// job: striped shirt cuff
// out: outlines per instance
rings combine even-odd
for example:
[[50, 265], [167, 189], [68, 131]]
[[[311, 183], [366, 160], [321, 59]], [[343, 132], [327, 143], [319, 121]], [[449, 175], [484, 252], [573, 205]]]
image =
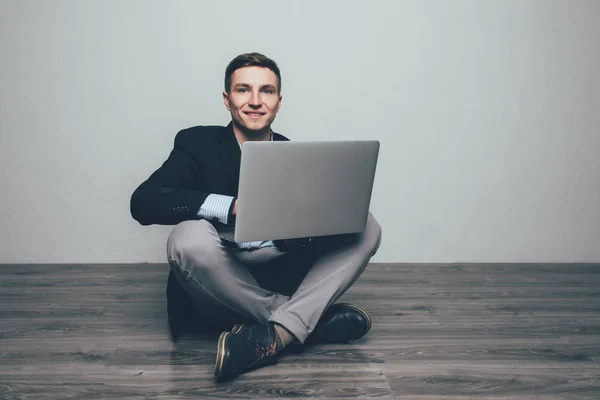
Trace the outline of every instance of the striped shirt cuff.
[[215, 194], [209, 194], [198, 211], [198, 216], [210, 220], [216, 219], [223, 224], [227, 224], [230, 211], [235, 197]]

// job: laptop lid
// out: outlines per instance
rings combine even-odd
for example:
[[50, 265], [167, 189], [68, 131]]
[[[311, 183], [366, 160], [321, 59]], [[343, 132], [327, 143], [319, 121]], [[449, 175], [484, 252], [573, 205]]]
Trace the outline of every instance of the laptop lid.
[[297, 238], [361, 232], [366, 226], [380, 145], [379, 141], [326, 141], [310, 142], [288, 141], [262, 142], [244, 142], [242, 153], [234, 240], [238, 242]]

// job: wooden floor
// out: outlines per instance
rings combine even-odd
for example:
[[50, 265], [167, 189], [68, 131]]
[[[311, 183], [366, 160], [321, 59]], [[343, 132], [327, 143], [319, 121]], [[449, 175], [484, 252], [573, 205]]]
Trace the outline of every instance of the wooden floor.
[[600, 399], [600, 265], [417, 265], [373, 264], [342, 299], [364, 305], [373, 315], [373, 328], [365, 338], [351, 344], [318, 346], [281, 359], [278, 365], [257, 370], [226, 384], [215, 384], [212, 378], [216, 345], [215, 338], [191, 337], [173, 345], [168, 334], [164, 291], [168, 265], [0, 265], [0, 399], [225, 399], [269, 398], [400, 399]]

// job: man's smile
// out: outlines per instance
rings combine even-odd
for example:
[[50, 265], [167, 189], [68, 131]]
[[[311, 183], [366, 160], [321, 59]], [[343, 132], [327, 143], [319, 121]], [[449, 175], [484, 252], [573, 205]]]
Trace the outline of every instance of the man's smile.
[[247, 115], [252, 118], [253, 118], [257, 119], [266, 114], [267, 113], [257, 112], [243, 112]]

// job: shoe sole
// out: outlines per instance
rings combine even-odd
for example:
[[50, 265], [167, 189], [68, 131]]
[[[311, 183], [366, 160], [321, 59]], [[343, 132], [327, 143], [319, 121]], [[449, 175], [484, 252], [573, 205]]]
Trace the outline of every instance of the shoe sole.
[[216, 378], [219, 379], [221, 376], [225, 353], [225, 345], [228, 335], [229, 337], [230, 332], [222, 332], [219, 338], [217, 349], [217, 355], [215, 365], [215, 369], [214, 373]]

